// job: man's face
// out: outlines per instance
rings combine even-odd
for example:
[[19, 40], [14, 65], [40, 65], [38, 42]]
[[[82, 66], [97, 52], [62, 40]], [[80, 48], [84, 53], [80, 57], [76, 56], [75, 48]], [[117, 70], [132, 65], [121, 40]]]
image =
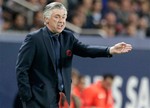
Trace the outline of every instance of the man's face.
[[52, 13], [49, 19], [47, 18], [45, 19], [47, 23], [47, 27], [49, 28], [51, 32], [56, 33], [61, 33], [64, 29], [66, 24], [67, 12], [63, 9], [54, 9], [53, 8]]
[[110, 90], [112, 86], [113, 80], [111, 78], [107, 78], [103, 81], [103, 85], [105, 89]]

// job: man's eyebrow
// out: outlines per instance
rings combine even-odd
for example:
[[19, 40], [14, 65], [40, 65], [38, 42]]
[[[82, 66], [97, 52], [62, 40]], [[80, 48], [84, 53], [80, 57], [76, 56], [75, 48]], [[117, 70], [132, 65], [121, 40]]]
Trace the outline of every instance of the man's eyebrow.
[[[55, 16], [61, 16], [60, 14], [55, 14]], [[67, 14], [63, 14], [62, 16], [68, 16], [67, 15]]]
[[67, 14], [62, 15], [65, 16], [67, 16]]

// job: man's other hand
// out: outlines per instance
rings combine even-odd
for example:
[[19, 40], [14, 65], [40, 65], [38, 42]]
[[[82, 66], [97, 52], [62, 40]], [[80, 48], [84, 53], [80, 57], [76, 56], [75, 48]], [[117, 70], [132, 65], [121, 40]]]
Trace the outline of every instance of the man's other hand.
[[119, 54], [126, 53], [132, 50], [132, 45], [130, 44], [128, 44], [124, 42], [121, 42], [114, 45], [115, 46], [110, 47], [109, 52], [109, 53], [113, 55], [114, 54]]

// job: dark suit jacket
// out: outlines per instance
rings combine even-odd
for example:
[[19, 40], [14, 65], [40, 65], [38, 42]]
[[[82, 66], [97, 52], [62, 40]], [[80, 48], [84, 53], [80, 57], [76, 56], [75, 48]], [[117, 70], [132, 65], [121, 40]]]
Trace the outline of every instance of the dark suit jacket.
[[[18, 58], [16, 66], [17, 80], [18, 82], [19, 92], [22, 100], [26, 102], [30, 100], [36, 100], [37, 103], [44, 108], [51, 108], [49, 105], [54, 102], [54, 98], [56, 98], [57, 90], [57, 75], [54, 60], [55, 62], [54, 48], [53, 50], [52, 44], [52, 40], [51, 36], [48, 35], [48, 32], [46, 27], [45, 27], [33, 32], [28, 34], [23, 43], [19, 51]], [[64, 89], [67, 100], [70, 102], [71, 77], [71, 73], [72, 63], [73, 54], [84, 57], [108, 57], [112, 56], [108, 53], [108, 47], [96, 46], [85, 45], [80, 42], [74, 37], [72, 33], [66, 30], [65, 30], [60, 34], [61, 54], [61, 58], [62, 74], [64, 81]]]

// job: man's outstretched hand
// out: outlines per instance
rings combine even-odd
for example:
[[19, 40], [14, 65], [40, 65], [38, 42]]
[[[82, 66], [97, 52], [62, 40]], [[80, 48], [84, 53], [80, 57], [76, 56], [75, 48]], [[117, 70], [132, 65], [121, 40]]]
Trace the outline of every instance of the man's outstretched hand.
[[113, 55], [114, 54], [119, 54], [126, 53], [132, 50], [132, 45], [130, 44], [128, 44], [124, 42], [121, 42], [114, 45], [115, 46], [110, 47], [109, 52], [109, 53]]

